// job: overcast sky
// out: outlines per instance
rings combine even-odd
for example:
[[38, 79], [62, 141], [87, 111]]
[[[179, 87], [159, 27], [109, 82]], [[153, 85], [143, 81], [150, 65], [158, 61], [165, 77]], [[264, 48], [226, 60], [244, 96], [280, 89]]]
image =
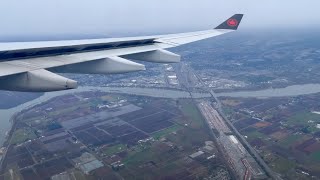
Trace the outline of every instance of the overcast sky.
[[127, 32], [127, 34], [138, 34], [142, 32], [172, 32], [192, 30], [200, 30], [214, 27], [227, 18], [235, 13], [244, 13], [245, 17], [241, 28], [244, 30], [251, 28], [257, 28], [314, 27], [320, 25], [320, 0], [0, 0], [0, 18], [1, 24], [0, 33], [0, 37], [9, 36], [27, 36], [61, 34], [107, 34], [105, 35]]

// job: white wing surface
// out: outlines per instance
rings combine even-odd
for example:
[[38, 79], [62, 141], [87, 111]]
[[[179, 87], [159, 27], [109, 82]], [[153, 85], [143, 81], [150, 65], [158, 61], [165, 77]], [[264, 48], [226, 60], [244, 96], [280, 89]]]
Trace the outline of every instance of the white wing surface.
[[94, 39], [88, 40], [77, 40], [61, 41], [0, 43], [0, 89], [4, 90], [21, 91], [38, 91], [42, 92], [64, 90], [77, 88], [77, 82], [53, 73], [50, 71], [59, 72], [94, 74], [105, 74], [122, 73], [145, 70], [145, 66], [130, 60], [137, 60], [161, 63], [173, 63], [180, 62], [181, 57], [164, 49], [166, 49], [201, 40], [217, 36], [237, 30], [243, 16], [242, 14], [236, 14], [214, 29], [188, 33], [153, 36], [122, 38]]

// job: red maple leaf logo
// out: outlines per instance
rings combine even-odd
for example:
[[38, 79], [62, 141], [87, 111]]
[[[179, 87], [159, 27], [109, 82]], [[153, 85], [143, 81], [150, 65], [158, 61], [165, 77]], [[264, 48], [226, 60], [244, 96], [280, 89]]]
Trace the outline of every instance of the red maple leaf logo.
[[232, 27], [234, 27], [238, 25], [238, 21], [235, 19], [229, 19], [227, 22], [228, 25]]

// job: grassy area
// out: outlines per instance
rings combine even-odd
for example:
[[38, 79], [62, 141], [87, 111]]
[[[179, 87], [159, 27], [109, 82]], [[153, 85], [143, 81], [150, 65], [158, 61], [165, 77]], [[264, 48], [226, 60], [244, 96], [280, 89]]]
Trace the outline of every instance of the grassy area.
[[291, 135], [284, 139], [280, 141], [279, 142], [280, 145], [286, 148], [289, 148], [290, 147], [297, 142], [303, 139], [306, 136], [300, 135], [299, 135], [293, 134], [295, 135]]
[[86, 180], [86, 178], [82, 172], [78, 170], [74, 170], [72, 173], [76, 180]]
[[[143, 149], [136, 149], [136, 151], [132, 152], [132, 151], [128, 154], [131, 154], [126, 158], [123, 161], [125, 164], [134, 168], [137, 164], [145, 163], [146, 162], [153, 161], [158, 163], [164, 161], [165, 161], [174, 157], [176, 157], [177, 153], [170, 150], [172, 149], [168, 148], [163, 148], [162, 146], [164, 145], [160, 145], [163, 143], [157, 143], [155, 144], [151, 145], [153, 146], [146, 147]], [[175, 154], [174, 156], [172, 155]]]
[[208, 132], [206, 131], [207, 129], [204, 118], [203, 117], [201, 113], [198, 109], [198, 108], [192, 100], [180, 100], [179, 103], [182, 113], [183, 111], [184, 116], [188, 117], [189, 121], [189, 127], [178, 130], [176, 135], [171, 134], [167, 136], [169, 140], [181, 146], [187, 151], [189, 150], [192, 151], [194, 147], [199, 146], [203, 146], [204, 142], [210, 140], [210, 136]]
[[109, 156], [123, 151], [127, 149], [127, 148], [126, 146], [122, 144], [117, 144], [119, 145], [110, 146], [112, 147], [107, 147], [104, 152], [107, 156]]
[[[179, 166], [176, 162], [180, 160], [180, 158], [185, 156], [178, 151], [168, 147], [162, 142], [158, 142], [147, 148], [140, 151], [131, 151], [129, 156], [122, 161], [126, 167], [125, 169], [119, 171], [122, 177], [126, 179], [154, 179], [155, 177], [159, 177], [164, 174], [171, 174], [171, 171], [175, 172], [177, 170], [184, 167], [183, 166]], [[154, 163], [154, 165], [151, 164]]]
[[14, 132], [10, 142], [12, 144], [17, 144], [22, 143], [28, 140], [31, 140], [37, 138], [37, 137], [33, 130], [29, 128], [25, 128], [23, 129], [19, 129]]
[[149, 149], [145, 149], [139, 152], [135, 152], [129, 153], [132, 155], [130, 155], [122, 161], [127, 165], [134, 165], [141, 164], [139, 163], [146, 161], [144, 160], [150, 159], [152, 158], [152, 154], [153, 154], [151, 150], [151, 148], [147, 148]]
[[27, 125], [31, 127], [31, 126], [35, 126], [35, 124], [38, 126], [42, 126], [42, 127], [46, 126], [50, 121], [51, 123], [51, 120], [47, 118], [40, 117], [36, 117], [31, 119], [25, 120], [23, 120]]
[[[292, 126], [297, 125], [304, 125], [302, 126], [314, 125], [314, 128], [318, 122], [319, 124], [320, 122], [320, 115], [305, 111], [301, 111], [303, 112], [299, 112], [293, 116], [288, 119], [288, 124]], [[315, 123], [310, 123], [309, 121], [313, 121]]]
[[190, 118], [192, 120], [190, 126], [194, 128], [200, 128], [204, 127], [204, 120], [202, 115], [195, 104], [190, 100], [181, 100], [180, 103], [183, 114]]
[[296, 166], [294, 162], [284, 158], [280, 157], [278, 157], [275, 161], [271, 163], [272, 165], [271, 167], [277, 172], [283, 174], [287, 173], [288, 172]]
[[263, 139], [267, 136], [265, 135], [264, 134], [259, 132], [260, 131], [254, 130], [256, 131], [246, 132], [240, 132], [244, 135], [247, 136], [247, 140], [250, 141], [251, 141], [257, 138]]
[[176, 144], [183, 147], [185, 150], [186, 151], [194, 151], [195, 149], [195, 147], [199, 147], [203, 146], [205, 141], [207, 141], [211, 139], [209, 133], [204, 129], [198, 129], [196, 130], [188, 128], [184, 128], [184, 129], [179, 130], [176, 135], [172, 135], [172, 134], [167, 137], [167, 139]]
[[67, 108], [61, 109], [59, 109], [55, 111], [49, 112], [48, 115], [50, 117], [59, 116], [65, 114], [67, 114], [71, 112], [75, 111], [79, 108], [84, 108], [89, 107], [89, 104], [87, 103], [82, 104], [84, 103], [80, 104], [74, 104], [74, 105]]
[[320, 151], [319, 151], [312, 153], [310, 156], [313, 160], [320, 161]]
[[151, 136], [155, 139], [159, 139], [169, 134], [177, 131], [183, 127], [179, 125], [174, 125], [170, 127], [160, 131], [152, 133], [152, 135]]
[[233, 109], [229, 107], [225, 106], [224, 105], [222, 109], [224, 114], [229, 115], [233, 115], [234, 113]]

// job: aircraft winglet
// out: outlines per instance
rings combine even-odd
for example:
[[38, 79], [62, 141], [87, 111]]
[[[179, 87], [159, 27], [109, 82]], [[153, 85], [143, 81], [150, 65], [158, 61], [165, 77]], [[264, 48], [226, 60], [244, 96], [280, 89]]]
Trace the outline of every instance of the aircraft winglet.
[[224, 22], [215, 28], [216, 29], [224, 29], [237, 30], [240, 23], [243, 17], [243, 14], [236, 14], [234, 15]]

